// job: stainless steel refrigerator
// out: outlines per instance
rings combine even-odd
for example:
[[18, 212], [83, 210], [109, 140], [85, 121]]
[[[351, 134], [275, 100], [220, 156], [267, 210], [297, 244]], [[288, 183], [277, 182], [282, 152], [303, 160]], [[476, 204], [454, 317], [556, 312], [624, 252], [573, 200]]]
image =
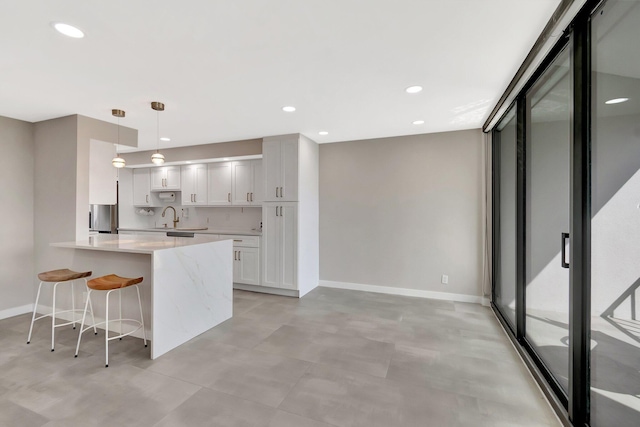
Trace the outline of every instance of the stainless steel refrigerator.
[[116, 234], [118, 225], [117, 205], [90, 205], [89, 218], [89, 231], [96, 231], [100, 233], [109, 233]]

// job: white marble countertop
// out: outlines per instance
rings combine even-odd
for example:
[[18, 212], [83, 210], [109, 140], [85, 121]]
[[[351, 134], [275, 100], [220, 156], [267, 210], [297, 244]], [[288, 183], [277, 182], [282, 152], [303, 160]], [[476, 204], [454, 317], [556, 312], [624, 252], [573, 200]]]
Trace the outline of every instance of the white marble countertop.
[[146, 254], [152, 254], [157, 251], [220, 241], [229, 239], [210, 237], [212, 236], [178, 237], [171, 237], [155, 235], [129, 235], [107, 234], [100, 234], [95, 236], [91, 236], [86, 240], [71, 242], [50, 243], [53, 247], [68, 248], [115, 252], [135, 253]]
[[188, 232], [192, 232], [196, 234], [204, 234], [235, 235], [258, 236], [262, 235], [262, 231], [243, 229], [221, 229], [209, 228], [205, 230], [201, 230], [164, 228], [131, 228], [122, 227], [118, 228], [119, 231], [150, 232], [164, 232], [169, 231]]

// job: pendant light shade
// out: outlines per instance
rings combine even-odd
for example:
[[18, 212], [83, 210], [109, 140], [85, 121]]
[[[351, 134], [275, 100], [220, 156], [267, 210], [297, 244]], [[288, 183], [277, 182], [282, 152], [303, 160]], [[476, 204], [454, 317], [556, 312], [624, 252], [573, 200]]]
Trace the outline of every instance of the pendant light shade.
[[159, 123], [159, 112], [164, 110], [164, 104], [160, 102], [151, 102], [151, 108], [157, 112], [157, 149], [155, 153], [151, 156], [151, 161], [156, 165], [160, 165], [164, 164], [165, 160], [164, 156], [159, 151], [160, 142]]
[[161, 165], [164, 164], [165, 159], [163, 154], [156, 152], [151, 157], [152, 164], [153, 163], [157, 165]]
[[118, 129], [116, 149], [116, 156], [112, 160], [112, 165], [116, 168], [121, 168], [125, 167], [126, 163], [124, 159], [119, 156], [118, 151], [119, 140], [120, 132], [120, 126], [119, 119], [125, 116], [125, 111], [117, 109], [112, 109], [112, 115], [118, 118], [118, 124], [117, 129]]

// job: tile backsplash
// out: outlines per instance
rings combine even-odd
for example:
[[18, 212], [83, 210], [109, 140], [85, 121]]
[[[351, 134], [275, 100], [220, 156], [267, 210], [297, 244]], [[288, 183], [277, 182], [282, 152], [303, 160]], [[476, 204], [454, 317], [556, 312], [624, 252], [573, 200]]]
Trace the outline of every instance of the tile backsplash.
[[[180, 221], [177, 227], [207, 227], [211, 229], [250, 230], [259, 229], [262, 218], [262, 207], [205, 207], [183, 206], [176, 204], [170, 204], [175, 208]], [[163, 227], [165, 223], [169, 227], [173, 227], [173, 211], [169, 209], [164, 217], [160, 216], [164, 207], [145, 208], [126, 206], [120, 206], [120, 228], [144, 228]], [[153, 214], [140, 213], [142, 211], [147, 212], [151, 211]]]

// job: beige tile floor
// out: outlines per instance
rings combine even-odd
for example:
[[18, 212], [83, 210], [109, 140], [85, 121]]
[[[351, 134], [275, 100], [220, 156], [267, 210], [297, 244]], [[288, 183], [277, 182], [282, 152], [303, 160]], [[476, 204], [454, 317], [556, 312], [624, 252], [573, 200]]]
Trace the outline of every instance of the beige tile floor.
[[110, 367], [104, 368], [103, 335], [85, 334], [79, 358], [73, 357], [77, 332], [69, 327], [57, 331], [56, 352], [49, 352], [49, 327], [42, 321], [36, 325], [31, 345], [25, 344], [30, 318], [28, 314], [0, 321], [0, 426], [264, 426], [268, 427], [395, 426], [559, 426], [556, 418], [527, 373], [490, 310], [478, 305], [324, 288], [318, 288], [300, 300], [248, 292], [234, 291], [234, 318], [155, 360], [149, 360], [149, 349], [138, 339], [128, 337], [110, 345]]

